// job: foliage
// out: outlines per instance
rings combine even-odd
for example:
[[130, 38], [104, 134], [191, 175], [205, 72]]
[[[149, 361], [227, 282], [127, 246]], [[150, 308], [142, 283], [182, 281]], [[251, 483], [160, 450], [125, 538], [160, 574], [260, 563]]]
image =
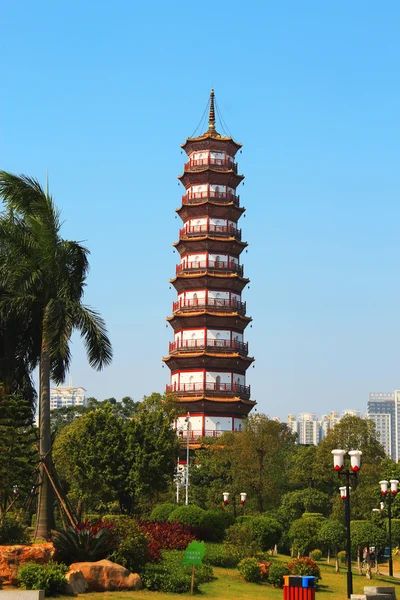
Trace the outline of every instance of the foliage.
[[149, 560], [154, 563], [161, 561], [161, 549], [159, 543], [145, 532], [140, 524], [133, 519], [125, 517], [117, 520], [117, 530], [119, 537], [119, 543], [112, 553], [108, 554], [108, 559], [124, 566], [129, 570], [134, 571], [141, 571]]
[[229, 544], [222, 544], [208, 543], [206, 547], [205, 555], [203, 561], [205, 564], [209, 564], [213, 566], [225, 568], [234, 568], [238, 565], [239, 559], [236, 553], [232, 551], [232, 546]]
[[321, 512], [326, 516], [329, 512], [330, 508], [329, 495], [319, 490], [312, 488], [307, 488], [289, 492], [283, 496], [281, 504], [278, 511], [278, 518], [284, 523], [290, 525], [291, 522], [302, 517], [305, 512], [313, 512], [317, 511]]
[[279, 522], [272, 518], [268, 517], [256, 517], [250, 521], [250, 528], [253, 530], [255, 539], [258, 543], [262, 551], [266, 551], [271, 549], [280, 541], [282, 533], [282, 528], [279, 523]]
[[[393, 519], [391, 520], [392, 534], [392, 538], [394, 545], [399, 545], [400, 543], [400, 519]], [[388, 526], [388, 522], [386, 522], [386, 526]]]
[[176, 522], [194, 527], [202, 527], [204, 524], [204, 520], [206, 511], [203, 509], [195, 505], [185, 505], [177, 507], [174, 511], [169, 514], [168, 521], [172, 523]]
[[31, 493], [35, 469], [38, 458], [37, 452], [34, 447], [36, 437], [33, 425], [33, 413], [31, 403], [27, 400], [20, 396], [8, 395], [1, 395], [0, 389], [0, 530], [5, 526], [2, 516], [12, 504], [14, 509], [20, 498], [26, 501], [26, 496]]
[[184, 550], [190, 542], [196, 539], [189, 526], [176, 522], [155, 522], [149, 521], [140, 523], [140, 528], [149, 538], [157, 543], [162, 550]]
[[68, 526], [65, 531], [56, 532], [53, 536], [52, 540], [57, 553], [57, 558], [69, 564], [76, 562], [95, 561], [106, 558], [119, 544], [119, 539], [115, 528], [112, 524], [101, 521], [91, 525], [87, 522], [80, 524], [75, 528]]
[[323, 554], [321, 550], [317, 549], [316, 549], [311, 552], [311, 559], [314, 561], [320, 561], [322, 558]]
[[57, 595], [63, 591], [63, 588], [67, 582], [65, 575], [68, 571], [68, 566], [51, 562], [45, 565], [34, 563], [29, 563], [22, 566], [18, 572], [18, 580], [21, 587], [27, 590], [45, 590], [46, 596], [53, 596]]
[[292, 574], [287, 564], [279, 562], [273, 562], [270, 567], [268, 578], [269, 582], [276, 588], [282, 588], [284, 584], [284, 576]]
[[259, 583], [262, 578], [259, 562], [256, 558], [252, 557], [248, 557], [241, 560], [238, 565], [238, 569], [242, 577], [248, 582]]
[[227, 530], [226, 535], [227, 547], [228, 545], [231, 551], [240, 559], [253, 556], [261, 550], [259, 543], [256, 538], [253, 530], [250, 525], [246, 523], [234, 524]]
[[309, 558], [305, 557], [301, 557], [292, 561], [288, 566], [290, 570], [293, 575], [308, 576], [312, 576], [316, 577], [316, 581], [319, 581], [321, 578], [321, 574], [320, 569], [316, 562]]
[[331, 548], [335, 551], [345, 542], [346, 536], [346, 531], [345, 526], [341, 523], [337, 521], [331, 520], [325, 520], [321, 525], [319, 529], [318, 536], [318, 540], [327, 547]]
[[351, 538], [353, 546], [360, 548], [364, 546], [376, 546], [381, 549], [385, 546], [387, 539], [386, 531], [370, 521], [359, 520], [361, 521], [351, 521], [350, 525], [351, 531]]
[[[141, 574], [142, 580], [144, 584], [149, 590], [152, 590], [175, 593], [184, 593], [190, 591], [191, 581], [191, 566], [182, 567], [183, 556], [183, 552], [164, 552], [162, 561], [158, 564], [148, 563]], [[195, 574], [194, 589], [196, 592], [200, 583], [211, 581], [213, 574], [212, 568], [208, 564], [196, 566]]]
[[20, 515], [13, 513], [6, 513], [0, 520], [0, 545], [15, 544], [23, 544], [28, 542], [27, 528]]
[[204, 515], [202, 526], [202, 537], [205, 541], [220, 542], [224, 539], [226, 530], [235, 522], [233, 515], [225, 510], [207, 510]]
[[114, 502], [118, 503], [121, 512], [131, 514], [138, 512], [153, 499], [156, 494], [167, 489], [173, 478], [178, 447], [177, 437], [171, 426], [171, 418], [166, 413], [160, 396], [156, 394], [156, 398], [152, 403], [152, 410], [141, 407], [131, 420], [116, 416], [109, 404], [102, 408], [89, 412], [62, 429], [55, 441], [54, 450], [54, 457], [59, 474], [69, 489], [69, 498], [84, 503], [86, 508], [95, 511]]
[[342, 550], [343, 551], [339, 551], [337, 555], [338, 557], [339, 562], [342, 564], [346, 564], [347, 560], [347, 558], [346, 551]]
[[150, 515], [149, 520], [152, 521], [162, 522], [167, 521], [170, 514], [177, 508], [176, 504], [168, 503], [162, 503], [164, 504], [159, 504], [154, 507]]
[[300, 518], [291, 524], [288, 535], [292, 541], [295, 551], [301, 554], [311, 551], [318, 537], [319, 530], [323, 521], [317, 518]]

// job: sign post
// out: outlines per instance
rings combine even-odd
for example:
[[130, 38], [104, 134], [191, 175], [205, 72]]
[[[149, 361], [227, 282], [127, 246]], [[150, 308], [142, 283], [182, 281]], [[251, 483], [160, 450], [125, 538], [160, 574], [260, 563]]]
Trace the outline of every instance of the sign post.
[[192, 565], [191, 584], [191, 589], [190, 593], [193, 595], [194, 584], [195, 574], [195, 565], [200, 565], [204, 556], [205, 552], [205, 546], [204, 541], [199, 542], [197, 541], [192, 541], [188, 546], [185, 551], [183, 565]]

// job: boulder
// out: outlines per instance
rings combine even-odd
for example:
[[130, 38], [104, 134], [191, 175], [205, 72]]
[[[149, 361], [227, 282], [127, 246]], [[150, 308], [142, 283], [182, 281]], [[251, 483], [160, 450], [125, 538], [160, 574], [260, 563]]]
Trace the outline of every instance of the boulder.
[[85, 562], [73, 563], [70, 567], [70, 571], [81, 571], [88, 585], [88, 591], [98, 591], [129, 590], [138, 590], [142, 589], [142, 582], [139, 574], [133, 574], [124, 567], [108, 560], [101, 560], [96, 562]]
[[47, 564], [53, 557], [55, 549], [52, 543], [48, 542], [44, 543], [27, 545], [14, 545], [0, 546], [0, 581], [5, 585], [11, 585], [16, 586], [18, 582], [17, 578], [18, 570], [21, 565], [32, 562], [43, 564]]
[[85, 593], [88, 589], [88, 584], [81, 570], [70, 570], [66, 575], [67, 582], [68, 582], [64, 588], [64, 594], [71, 595]]

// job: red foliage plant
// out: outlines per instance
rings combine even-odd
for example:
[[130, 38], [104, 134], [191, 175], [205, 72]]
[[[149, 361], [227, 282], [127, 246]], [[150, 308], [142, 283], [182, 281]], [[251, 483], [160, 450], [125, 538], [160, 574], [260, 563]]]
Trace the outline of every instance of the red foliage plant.
[[99, 530], [106, 529], [110, 531], [116, 531], [116, 527], [115, 524], [109, 521], [104, 521], [101, 519], [96, 520], [98, 521], [90, 522], [87, 518], [85, 521], [77, 523], [75, 529], [77, 532], [85, 530], [89, 531], [91, 536], [94, 536]]
[[302, 557], [294, 560], [287, 566], [294, 575], [309, 576], [315, 576], [317, 581], [321, 579], [321, 575], [319, 567], [316, 562], [306, 557]]
[[190, 542], [195, 540], [196, 538], [189, 526], [181, 524], [177, 522], [148, 522], [141, 522], [140, 526], [143, 532], [149, 537], [150, 541], [156, 544], [161, 550], [182, 550], [186, 548]]

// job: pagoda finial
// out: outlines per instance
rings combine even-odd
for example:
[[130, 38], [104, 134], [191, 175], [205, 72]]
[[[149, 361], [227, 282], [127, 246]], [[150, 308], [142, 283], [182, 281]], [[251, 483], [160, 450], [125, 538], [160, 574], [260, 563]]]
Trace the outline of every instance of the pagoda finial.
[[214, 89], [211, 89], [210, 96], [210, 101], [209, 120], [209, 124], [208, 131], [210, 132], [215, 131], [215, 118], [214, 97]]

